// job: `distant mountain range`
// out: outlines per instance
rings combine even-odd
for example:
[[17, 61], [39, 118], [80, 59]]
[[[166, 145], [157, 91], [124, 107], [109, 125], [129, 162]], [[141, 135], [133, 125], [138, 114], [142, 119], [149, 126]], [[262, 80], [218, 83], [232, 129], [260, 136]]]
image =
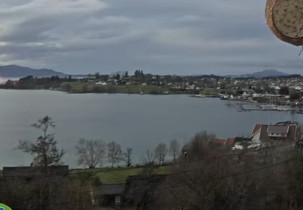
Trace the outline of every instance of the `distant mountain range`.
[[288, 76], [292, 74], [289, 74], [275, 70], [276, 69], [266, 69], [268, 70], [258, 71], [260, 72], [255, 72], [250, 74], [234, 75], [228, 75], [227, 77], [237, 78], [242, 77], [251, 77], [258, 78], [273, 77], [277, 77]]
[[56, 76], [63, 77], [67, 77], [68, 75], [61, 72], [59, 72], [49, 69], [36, 69], [25, 67], [20, 66], [16, 65], [8, 65], [6, 66], [0, 66], [0, 77], [17, 78], [25, 77], [30, 75], [34, 77], [47, 77]]
[[[67, 74], [49, 69], [34, 69], [32, 68], [15, 65], [9, 65], [5, 66], [0, 66], [0, 77], [9, 78], [19, 78], [28, 76], [39, 77], [49, 77], [53, 76], [66, 77], [70, 76]], [[228, 77], [235, 78], [246, 77], [253, 77], [257, 78], [272, 77], [278, 77], [292, 75], [272, 69], [268, 69], [259, 72], [255, 72], [250, 74], [234, 75], [228, 75], [224, 77]], [[83, 77], [88, 76], [84, 74], [82, 75], [71, 75], [74, 77]]]

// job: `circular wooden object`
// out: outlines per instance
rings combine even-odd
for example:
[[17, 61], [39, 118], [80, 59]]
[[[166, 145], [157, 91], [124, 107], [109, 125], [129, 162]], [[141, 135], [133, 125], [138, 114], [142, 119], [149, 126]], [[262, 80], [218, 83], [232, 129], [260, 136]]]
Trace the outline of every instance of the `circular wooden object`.
[[294, 45], [299, 46], [303, 45], [303, 0], [267, 0], [266, 9], [266, 15], [267, 23], [270, 28], [275, 35], [281, 40]]

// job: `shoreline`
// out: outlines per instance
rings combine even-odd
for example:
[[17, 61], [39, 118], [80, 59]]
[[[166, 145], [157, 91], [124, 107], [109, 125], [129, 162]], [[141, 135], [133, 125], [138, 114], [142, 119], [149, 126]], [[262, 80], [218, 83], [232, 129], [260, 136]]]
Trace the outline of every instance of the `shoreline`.
[[[147, 93], [129, 92], [129, 93], [121, 91], [117, 92], [95, 92], [91, 91], [83, 92], [66, 91], [61, 89], [35, 89], [15, 88], [0, 88], [0, 90], [19, 90], [36, 91], [48, 91], [57, 92], [74, 95], [79, 94], [77, 95], [88, 94], [106, 94], [115, 95], [119, 94], [126, 95], [137, 95], [164, 96], [173, 96], [173, 95], [177, 96], [181, 95], [199, 99], [210, 98], [214, 98], [231, 103], [232, 106], [239, 112], [264, 111], [287, 112], [298, 114], [303, 114], [303, 110], [299, 107], [293, 107], [290, 105], [283, 105], [277, 104], [271, 103], [273, 104], [260, 103], [256, 101], [250, 101], [243, 99], [224, 99], [219, 95], [206, 95], [182, 92], [178, 93], [174, 92], [162, 93]], [[252, 105], [258, 108], [245, 108], [242, 106], [246, 104], [251, 105]]]

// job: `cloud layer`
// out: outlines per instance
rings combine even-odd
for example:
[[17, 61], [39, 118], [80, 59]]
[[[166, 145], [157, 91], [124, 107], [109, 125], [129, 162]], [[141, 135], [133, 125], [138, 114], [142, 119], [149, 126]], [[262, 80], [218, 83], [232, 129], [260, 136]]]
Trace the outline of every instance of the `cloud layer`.
[[193, 0], [189, 1], [179, 0], [75, 0], [5, 0], [0, 3], [0, 65], [16, 64], [39, 68], [51, 68], [73, 74], [98, 72], [107, 73], [124, 70], [132, 71], [139, 68], [147, 72], [159, 74], [225, 74], [242, 73], [270, 68], [275, 68], [286, 72], [301, 73], [302, 59], [298, 55], [300, 49], [282, 42], [275, 37], [268, 29], [264, 15], [265, 0]]

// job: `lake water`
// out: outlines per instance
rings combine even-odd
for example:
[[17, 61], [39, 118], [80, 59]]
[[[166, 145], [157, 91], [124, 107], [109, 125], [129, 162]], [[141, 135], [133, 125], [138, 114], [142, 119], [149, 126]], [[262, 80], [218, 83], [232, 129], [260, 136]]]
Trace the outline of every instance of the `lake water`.
[[146, 149], [152, 149], [160, 142], [169, 142], [174, 139], [184, 142], [199, 131], [206, 131], [213, 132], [220, 138], [249, 135], [255, 123], [275, 123], [279, 121], [294, 120], [302, 122], [303, 116], [284, 112], [237, 112], [228, 102], [210, 98], [193, 98], [183, 95], [170, 95], [164, 96], [142, 95], [104, 94], [69, 94], [54, 91], [0, 90], [0, 167], [7, 166], [26, 165], [30, 164], [30, 156], [14, 149], [17, 145], [19, 140], [34, 140], [41, 133], [30, 125], [46, 115], [51, 116], [56, 124], [54, 131], [59, 147], [67, 151], [63, 161], [72, 168], [77, 167], [77, 160], [74, 152], [74, 147], [79, 138], [102, 139], [108, 142], [113, 141], [120, 143], [123, 148], [132, 147], [136, 162], [141, 162]]

